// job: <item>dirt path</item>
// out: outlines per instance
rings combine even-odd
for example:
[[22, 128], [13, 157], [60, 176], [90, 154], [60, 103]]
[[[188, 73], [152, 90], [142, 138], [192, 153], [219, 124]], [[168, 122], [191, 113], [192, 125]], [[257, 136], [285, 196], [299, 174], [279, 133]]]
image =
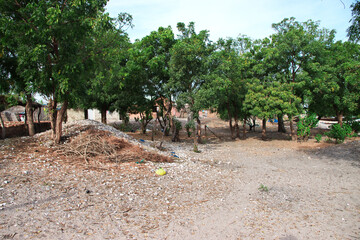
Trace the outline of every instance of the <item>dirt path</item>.
[[[357, 140], [340, 145], [307, 143], [300, 144], [282, 140], [262, 141], [253, 136], [245, 141], [226, 141], [210, 140], [206, 145], [200, 145], [201, 154], [192, 152], [192, 143], [164, 143], [168, 153], [173, 152], [179, 157], [173, 162], [153, 162], [137, 163], [128, 161], [119, 163], [107, 162], [86, 164], [83, 159], [58, 155], [41, 139], [21, 138], [0, 140], [0, 236], [4, 239], [283, 239], [360, 239], [360, 142]], [[168, 173], [164, 176], [158, 176], [153, 172], [159, 167], [163, 167]]]
[[[360, 224], [359, 220], [360, 206], [360, 180], [359, 176], [360, 170], [360, 145], [358, 141], [341, 146], [332, 146], [325, 149], [304, 150], [285, 147], [282, 141], [261, 142], [253, 139], [248, 140], [224, 143], [217, 146], [213, 149], [205, 151], [203, 155], [212, 156], [210, 162], [217, 163], [217, 168], [227, 170], [223, 173], [230, 175], [231, 179], [228, 183], [231, 187], [224, 197], [208, 203], [200, 208], [193, 209], [188, 221], [190, 225], [179, 228], [179, 224], [173, 223], [168, 239], [360, 239]], [[258, 191], [261, 184], [267, 187], [268, 191]], [[341, 154], [343, 158], [337, 159]], [[330, 157], [333, 153], [335, 158]]]

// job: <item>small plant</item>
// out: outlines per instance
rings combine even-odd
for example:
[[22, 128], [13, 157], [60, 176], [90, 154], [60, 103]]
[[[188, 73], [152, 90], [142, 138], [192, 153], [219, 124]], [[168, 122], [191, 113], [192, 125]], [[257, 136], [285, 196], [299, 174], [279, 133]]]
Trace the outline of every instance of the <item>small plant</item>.
[[310, 136], [311, 130], [313, 128], [317, 125], [319, 121], [316, 116], [317, 115], [313, 113], [307, 115], [303, 118], [299, 117], [299, 121], [297, 124], [297, 134], [300, 140], [307, 141], [309, 136]]
[[335, 139], [336, 143], [343, 143], [346, 137], [351, 137], [352, 135], [352, 128], [347, 124], [343, 124], [343, 126], [342, 126], [339, 124], [333, 124], [329, 133], [328, 131], [326, 134], [329, 138], [331, 138]]
[[262, 184], [260, 184], [260, 187], [258, 189], [259, 191], [264, 192], [268, 192], [269, 190], [267, 186]]
[[318, 134], [315, 136], [315, 140], [318, 142], [316, 143], [320, 143], [320, 142], [322, 139], [322, 134]]
[[188, 137], [191, 137], [193, 131], [194, 133], [195, 129], [195, 123], [194, 121], [190, 121], [186, 123], [185, 126], [185, 127]]
[[198, 149], [198, 145], [196, 144], [194, 144], [193, 152], [194, 151], [196, 153], [200, 153], [202, 152]]

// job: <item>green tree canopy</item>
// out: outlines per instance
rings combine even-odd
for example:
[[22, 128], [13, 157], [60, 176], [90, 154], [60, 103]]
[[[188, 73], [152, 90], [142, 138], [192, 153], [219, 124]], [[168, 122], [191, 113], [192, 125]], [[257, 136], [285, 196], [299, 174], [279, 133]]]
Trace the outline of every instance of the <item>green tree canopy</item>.
[[2, 42], [3, 46], [8, 47], [17, 55], [18, 61], [17, 72], [21, 78], [25, 80], [27, 87], [30, 87], [35, 91], [39, 92], [51, 98], [54, 103], [53, 106], [54, 110], [58, 101], [63, 102], [62, 108], [59, 112], [56, 122], [56, 132], [55, 141], [60, 142], [63, 115], [72, 96], [71, 92], [86, 81], [84, 70], [84, 61], [87, 39], [92, 37], [93, 29], [98, 17], [104, 12], [105, 0], [96, 0], [80, 1], [76, 0], [62, 1], [47, 1], [43, 0], [25, 1], [19, 1], [5, 0], [0, 2], [0, 31], [3, 35]]
[[358, 42], [360, 39], [360, 2], [357, 0], [356, 1], [356, 2], [351, 5], [352, 11], [352, 19], [350, 20], [351, 24], [349, 28], [347, 30], [348, 36], [350, 41], [354, 42]]

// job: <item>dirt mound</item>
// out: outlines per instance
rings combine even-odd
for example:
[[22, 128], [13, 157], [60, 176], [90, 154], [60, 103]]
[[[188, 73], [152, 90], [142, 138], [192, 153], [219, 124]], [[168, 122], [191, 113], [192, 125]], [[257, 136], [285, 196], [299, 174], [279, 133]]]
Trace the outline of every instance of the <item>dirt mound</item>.
[[[77, 165], [107, 165], [107, 167], [118, 167], [119, 163], [132, 162], [140, 164], [146, 162], [173, 162], [170, 157], [154, 152], [142, 148], [140, 143], [135, 142], [135, 140], [123, 133], [109, 126], [93, 121], [80, 121], [73, 123], [64, 125], [62, 141], [60, 145], [54, 145], [51, 135], [51, 130], [40, 134], [36, 137], [40, 143], [40, 146], [45, 147], [43, 151], [51, 152], [59, 158], [62, 158], [65, 162]], [[40, 148], [36, 151], [41, 151]]]
[[146, 161], [159, 162], [171, 162], [170, 158], [159, 154], [148, 152], [138, 146], [134, 145], [123, 139], [112, 136], [110, 132], [108, 132], [92, 128], [86, 130], [74, 135], [63, 144], [59, 146], [57, 152], [60, 154], [71, 157], [78, 157], [84, 159], [86, 163], [93, 162], [110, 162], [114, 163], [127, 162], [142, 162]]

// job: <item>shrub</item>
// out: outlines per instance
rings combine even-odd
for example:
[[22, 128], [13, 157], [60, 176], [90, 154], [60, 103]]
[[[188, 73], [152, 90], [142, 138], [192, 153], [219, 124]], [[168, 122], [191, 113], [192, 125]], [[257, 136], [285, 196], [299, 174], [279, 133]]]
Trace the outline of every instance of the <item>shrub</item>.
[[185, 126], [188, 137], [190, 137], [192, 133], [190, 130], [195, 131], [195, 123], [194, 121], [190, 121], [186, 123]]
[[193, 149], [194, 152], [196, 153], [200, 153], [202, 152], [198, 149], [198, 145], [196, 144], [194, 144]]
[[348, 122], [348, 124], [355, 133], [359, 133], [360, 131], [360, 122], [352, 121], [350, 122]]
[[178, 119], [174, 118], [173, 119], [173, 123], [175, 128], [175, 132], [173, 132], [172, 140], [173, 142], [177, 142], [180, 141], [180, 135], [179, 133], [182, 128], [182, 124], [181, 123]]
[[306, 115], [304, 118], [299, 117], [299, 121], [297, 124], [297, 134], [300, 140], [302, 140], [307, 141], [310, 134], [312, 128], [316, 127], [319, 121], [316, 116], [317, 115], [313, 113], [313, 114]]
[[330, 132], [326, 133], [326, 137], [327, 136], [336, 140], [336, 143], [343, 143], [346, 137], [351, 137], [352, 133], [352, 129], [350, 125], [344, 123], [342, 127], [340, 124], [335, 124], [333, 125], [332, 126]]
[[182, 125], [180, 121], [178, 120], [179, 119], [173, 118], [173, 122], [175, 126], [176, 130], [176, 131], [180, 131], [182, 129]]
[[318, 134], [315, 136], [315, 140], [319, 143], [322, 139], [322, 134]]

